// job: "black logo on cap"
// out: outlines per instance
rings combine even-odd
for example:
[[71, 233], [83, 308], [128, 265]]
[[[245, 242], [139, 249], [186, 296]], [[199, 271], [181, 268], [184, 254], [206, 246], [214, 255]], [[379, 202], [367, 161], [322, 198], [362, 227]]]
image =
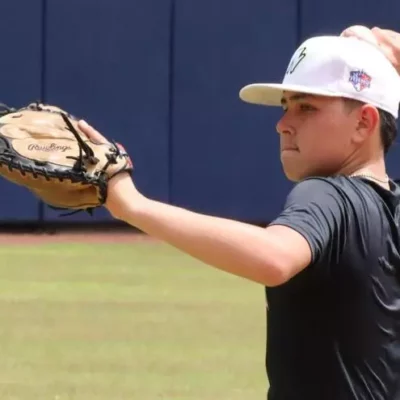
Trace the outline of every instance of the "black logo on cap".
[[286, 75], [291, 74], [293, 73], [300, 63], [306, 56], [307, 54], [306, 52], [307, 48], [305, 47], [301, 47], [303, 48], [299, 49], [299, 54], [294, 56], [293, 57], [290, 63], [286, 72]]

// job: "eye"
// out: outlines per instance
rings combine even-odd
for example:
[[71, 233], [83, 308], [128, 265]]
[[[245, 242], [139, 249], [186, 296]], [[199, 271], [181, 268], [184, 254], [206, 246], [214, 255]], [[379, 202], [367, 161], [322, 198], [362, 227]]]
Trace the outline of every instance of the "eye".
[[305, 112], [311, 111], [315, 111], [316, 109], [315, 107], [309, 104], [305, 103], [301, 103], [300, 106], [300, 110], [303, 111], [307, 111]]

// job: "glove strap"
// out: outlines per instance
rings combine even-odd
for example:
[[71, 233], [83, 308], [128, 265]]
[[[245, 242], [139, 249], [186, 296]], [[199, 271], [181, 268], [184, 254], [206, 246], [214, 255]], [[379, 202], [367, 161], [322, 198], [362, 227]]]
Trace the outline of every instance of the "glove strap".
[[85, 153], [87, 158], [91, 164], [96, 164], [100, 161], [94, 156], [94, 153], [91, 147], [85, 143], [68, 118], [64, 113], [61, 113], [61, 115], [68, 128], [73, 134], [77, 140], [79, 145], [80, 150], [80, 154], [79, 158], [80, 166], [84, 165], [83, 164], [82, 149]]

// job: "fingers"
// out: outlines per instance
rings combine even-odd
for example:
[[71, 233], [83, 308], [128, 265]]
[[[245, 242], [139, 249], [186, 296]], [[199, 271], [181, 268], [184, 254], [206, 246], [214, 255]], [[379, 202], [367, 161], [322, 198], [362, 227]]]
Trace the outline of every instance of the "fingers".
[[353, 37], [379, 47], [379, 44], [376, 37], [368, 27], [358, 25], [354, 25], [345, 29], [341, 34], [340, 36], [347, 37]]
[[392, 30], [385, 29], [381, 29], [378, 27], [374, 27], [371, 31], [377, 39], [380, 45], [381, 49], [397, 70], [400, 74], [400, 34]]
[[81, 119], [78, 123], [79, 128], [80, 128], [85, 135], [92, 141], [98, 143], [109, 143], [109, 142], [104, 136], [85, 121]]
[[347, 37], [355, 37], [359, 39], [362, 39], [362, 35], [357, 31], [352, 29], [353, 28], [346, 28], [345, 30], [341, 32], [340, 36]]
[[386, 29], [381, 29], [377, 27], [375, 27], [371, 30], [373, 34], [377, 39], [381, 45], [385, 45], [389, 47], [393, 52], [399, 52], [400, 50], [400, 33], [398, 33], [394, 31]]
[[348, 37], [353, 37], [368, 42], [377, 46], [380, 50], [392, 64], [400, 75], [400, 33], [387, 29], [382, 29], [378, 27], [374, 27], [370, 29], [364, 26], [355, 25], [347, 28], [341, 33], [341, 36]]

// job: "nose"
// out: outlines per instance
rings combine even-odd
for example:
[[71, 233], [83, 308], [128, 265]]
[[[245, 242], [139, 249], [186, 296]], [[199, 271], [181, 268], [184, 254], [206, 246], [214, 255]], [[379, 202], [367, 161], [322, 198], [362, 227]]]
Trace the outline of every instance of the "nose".
[[294, 133], [294, 129], [293, 128], [288, 122], [287, 114], [284, 114], [277, 123], [276, 126], [276, 131], [281, 135], [285, 134], [289, 134], [290, 135]]

